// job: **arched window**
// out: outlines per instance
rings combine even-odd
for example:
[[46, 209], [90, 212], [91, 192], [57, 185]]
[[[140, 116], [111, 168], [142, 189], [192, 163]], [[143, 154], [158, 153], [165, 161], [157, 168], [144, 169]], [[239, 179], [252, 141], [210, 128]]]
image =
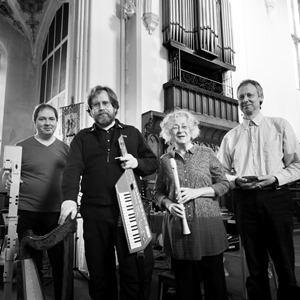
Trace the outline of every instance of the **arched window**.
[[40, 103], [44, 103], [59, 98], [64, 98], [66, 86], [68, 42], [69, 41], [68, 30], [69, 8], [69, 3], [64, 3], [59, 9], [54, 17], [50, 26], [48, 34], [45, 43], [42, 56], [41, 84], [40, 93]]

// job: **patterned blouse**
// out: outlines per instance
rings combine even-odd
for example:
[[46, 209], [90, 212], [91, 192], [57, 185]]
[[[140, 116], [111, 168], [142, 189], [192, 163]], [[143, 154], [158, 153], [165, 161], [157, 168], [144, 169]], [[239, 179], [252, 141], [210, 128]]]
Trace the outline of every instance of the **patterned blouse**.
[[176, 259], [191, 260], [199, 260], [204, 256], [211, 256], [220, 254], [228, 248], [227, 234], [225, 228], [220, 212], [219, 204], [216, 198], [227, 192], [229, 188], [229, 183], [227, 180], [222, 166], [211, 149], [207, 147], [200, 146], [195, 144], [186, 154], [184, 160], [176, 151], [171, 151], [163, 155], [160, 159], [160, 165], [155, 186], [155, 197], [158, 205], [164, 210], [165, 208], [162, 204], [164, 199], [168, 199], [175, 202], [175, 189], [174, 178], [170, 163], [170, 158], [175, 158], [181, 187], [197, 188], [206, 187], [212, 187], [216, 194], [215, 198], [203, 197], [199, 197], [184, 204], [188, 223], [191, 233], [190, 235], [182, 235], [182, 223], [180, 218], [174, 216], [167, 211], [164, 217], [162, 230], [163, 234], [163, 247], [166, 254]]

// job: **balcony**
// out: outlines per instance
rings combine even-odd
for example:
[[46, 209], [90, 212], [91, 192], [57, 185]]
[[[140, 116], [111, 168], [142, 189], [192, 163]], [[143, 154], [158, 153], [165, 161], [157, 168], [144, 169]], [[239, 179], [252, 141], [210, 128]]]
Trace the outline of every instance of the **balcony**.
[[164, 91], [164, 113], [152, 111], [148, 111], [142, 115], [142, 123], [143, 133], [148, 143], [159, 158], [163, 154], [165, 145], [159, 137], [160, 129], [160, 124], [165, 114], [176, 109], [184, 109], [189, 111], [196, 115], [199, 121], [200, 135], [197, 142], [208, 146], [217, 151], [224, 135], [231, 129], [239, 124], [238, 107], [238, 101], [232, 98], [223, 95], [223, 94], [201, 88], [197, 86], [177, 81], [178, 80], [171, 80], [163, 85]]
[[200, 141], [204, 143], [213, 144], [217, 146], [220, 145], [223, 136], [231, 129], [239, 124], [239, 116], [238, 101], [232, 98], [225, 96], [221, 93], [216, 93], [216, 92], [201, 88], [197, 86], [174, 80], [171, 80], [163, 85], [164, 91], [164, 111], [167, 112], [176, 109], [184, 109], [188, 110], [196, 115], [199, 121], [199, 125], [201, 130], [200, 137]]

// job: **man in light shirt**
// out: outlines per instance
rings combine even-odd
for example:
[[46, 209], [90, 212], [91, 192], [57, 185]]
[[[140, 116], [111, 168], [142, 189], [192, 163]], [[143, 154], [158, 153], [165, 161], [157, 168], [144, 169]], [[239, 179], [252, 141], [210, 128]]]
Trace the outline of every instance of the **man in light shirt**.
[[300, 148], [299, 143], [290, 124], [284, 119], [276, 117], [264, 117], [260, 111], [264, 99], [263, 90], [259, 83], [253, 80], [245, 80], [237, 87], [237, 96], [240, 108], [244, 115], [243, 123], [228, 132], [224, 137], [217, 156], [226, 169], [231, 185], [237, 225], [245, 251], [249, 275], [246, 282], [247, 291], [250, 300], [271, 300], [268, 272], [269, 255], [274, 262], [279, 281], [279, 286], [277, 293], [277, 300], [294, 299], [300, 299], [300, 289], [297, 285], [294, 269], [293, 221], [294, 207], [288, 184], [300, 178]]

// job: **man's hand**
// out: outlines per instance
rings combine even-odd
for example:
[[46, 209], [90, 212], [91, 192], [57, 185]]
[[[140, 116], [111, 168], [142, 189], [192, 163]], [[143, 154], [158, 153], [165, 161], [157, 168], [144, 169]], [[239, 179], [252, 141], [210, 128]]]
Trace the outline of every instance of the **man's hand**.
[[5, 171], [2, 176], [2, 183], [5, 188], [5, 189], [9, 190], [11, 186], [12, 182], [11, 179], [12, 175], [11, 177], [11, 172], [7, 171]]
[[259, 184], [261, 188], [272, 185], [273, 184], [277, 181], [277, 178], [275, 176], [271, 175], [268, 175], [264, 176], [259, 176], [258, 179], [258, 184]]
[[77, 204], [75, 201], [71, 200], [66, 200], [62, 203], [61, 207], [61, 211], [59, 219], [58, 224], [61, 225], [63, 224], [70, 213], [71, 213], [71, 219], [73, 219], [76, 217], [77, 211]]
[[[5, 171], [2, 176], [2, 183], [6, 190], [10, 190], [12, 182], [12, 176], [10, 171]], [[23, 182], [20, 178], [20, 184], [24, 183]]]
[[276, 182], [276, 177], [271, 175], [267, 175], [265, 176], [258, 176], [256, 181], [252, 181], [250, 182], [245, 178], [241, 177], [237, 177], [235, 181], [236, 186], [237, 186], [243, 189], [260, 189], [271, 185]]
[[239, 177], [238, 176], [235, 180], [235, 184], [236, 186], [241, 188], [244, 189], [257, 189], [260, 187], [257, 185], [257, 181], [251, 181], [249, 182], [247, 178]]
[[122, 156], [115, 159], [119, 159], [121, 161], [121, 165], [123, 169], [133, 169], [137, 167], [138, 166], [138, 162], [136, 158], [130, 154], [127, 153], [125, 156]]

